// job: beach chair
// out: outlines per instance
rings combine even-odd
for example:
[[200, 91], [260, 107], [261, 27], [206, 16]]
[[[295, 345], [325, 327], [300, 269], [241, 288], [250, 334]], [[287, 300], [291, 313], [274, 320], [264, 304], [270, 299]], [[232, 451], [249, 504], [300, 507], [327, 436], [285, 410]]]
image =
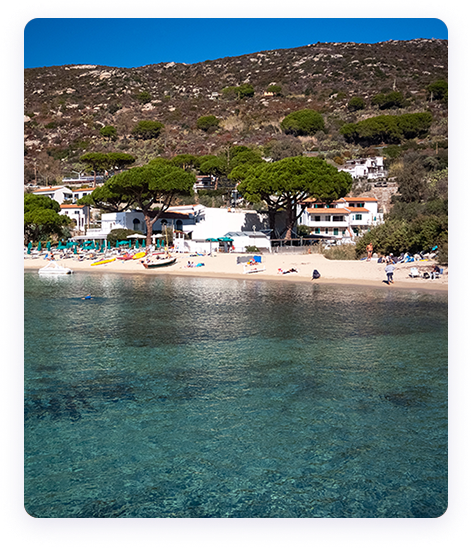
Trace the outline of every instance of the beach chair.
[[417, 277], [421, 277], [420, 273], [419, 272], [417, 267], [411, 267], [410, 270], [409, 276], [413, 278]]

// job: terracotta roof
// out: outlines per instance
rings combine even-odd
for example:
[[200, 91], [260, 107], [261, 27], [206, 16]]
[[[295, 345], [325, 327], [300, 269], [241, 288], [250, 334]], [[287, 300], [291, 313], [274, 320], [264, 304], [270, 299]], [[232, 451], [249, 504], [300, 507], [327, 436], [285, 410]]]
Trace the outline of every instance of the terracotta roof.
[[59, 206], [61, 207], [59, 208], [64, 209], [80, 209], [85, 207], [87, 207], [83, 205], [69, 204], [63, 204]]
[[348, 197], [342, 198], [336, 203], [345, 202], [343, 201], [354, 202], [377, 202], [378, 200], [372, 197], [362, 197], [357, 196], [359, 197]]
[[324, 214], [330, 214], [337, 215], [348, 214], [351, 212], [347, 209], [343, 208], [307, 208], [307, 212], [311, 214], [317, 214], [315, 213]]
[[72, 192], [91, 191], [95, 190], [96, 186], [95, 188], [85, 187], [87, 188], [72, 189]]
[[59, 186], [57, 187], [44, 187], [38, 190], [36, 190], [32, 193], [45, 192], [49, 192], [59, 190], [57, 189], [68, 188], [63, 186]]

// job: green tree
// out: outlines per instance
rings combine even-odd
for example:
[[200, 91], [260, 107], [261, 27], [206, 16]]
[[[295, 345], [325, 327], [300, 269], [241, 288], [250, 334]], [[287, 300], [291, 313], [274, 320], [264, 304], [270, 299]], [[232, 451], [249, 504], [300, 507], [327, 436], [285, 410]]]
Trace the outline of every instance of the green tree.
[[321, 114], [311, 109], [304, 109], [302, 110], [293, 112], [286, 116], [281, 123], [281, 128], [284, 132], [298, 136], [299, 135], [313, 135], [320, 131], [324, 131], [325, 127], [323, 118]]
[[277, 96], [280, 96], [282, 93], [282, 88], [280, 85], [272, 84], [273, 85], [269, 85], [266, 91], [270, 93], [272, 93]]
[[109, 168], [113, 170], [121, 170], [131, 165], [135, 162], [136, 158], [130, 154], [126, 153], [118, 152], [111, 152], [107, 154], [109, 162]]
[[243, 84], [237, 88], [237, 92], [240, 99], [241, 99], [254, 96], [255, 91], [253, 86], [249, 84]]
[[111, 140], [116, 140], [117, 136], [117, 131], [115, 127], [110, 125], [108, 125], [100, 129], [100, 134], [104, 137]]
[[147, 91], [143, 91], [139, 93], [137, 97], [138, 101], [142, 104], [145, 104], [151, 102], [152, 97], [150, 93]]
[[222, 94], [225, 99], [232, 99], [237, 98], [241, 99], [254, 96], [255, 91], [252, 85], [248, 84], [243, 84], [240, 86], [230, 86], [226, 87], [222, 90]]
[[146, 240], [146, 246], [151, 245], [152, 227], [155, 221], [163, 216], [171, 204], [173, 198], [179, 194], [188, 195], [190, 194], [196, 181], [195, 175], [187, 172], [163, 159], [155, 159], [145, 166], [132, 168], [112, 177], [101, 187], [95, 190], [91, 196], [97, 205], [108, 211], [117, 211], [132, 208], [143, 213], [147, 231]]
[[381, 93], [373, 97], [372, 102], [373, 105], [377, 105], [382, 110], [394, 108], [400, 108], [404, 107], [406, 103], [402, 93], [397, 91], [392, 91], [386, 94]]
[[94, 176], [94, 186], [96, 186], [96, 177], [97, 173], [104, 173], [105, 170], [109, 169], [110, 164], [110, 160], [107, 154], [103, 153], [94, 152], [90, 152], [85, 154], [80, 157], [80, 162], [84, 163], [86, 171], [93, 172]]
[[216, 116], [212, 115], [208, 115], [206, 116], [202, 116], [198, 119], [196, 124], [198, 129], [199, 129], [206, 132], [214, 130], [218, 127], [219, 124], [219, 120]]
[[363, 98], [359, 97], [352, 97], [349, 102], [348, 105], [348, 110], [352, 112], [365, 109], [365, 101]]
[[171, 160], [172, 164], [185, 170], [188, 170], [192, 168], [198, 167], [199, 164], [197, 156], [190, 154], [181, 154], [174, 156]]
[[353, 142], [362, 144], [367, 146], [382, 143], [395, 144], [399, 143], [404, 139], [411, 139], [415, 137], [421, 137], [426, 135], [432, 123], [432, 115], [428, 112], [398, 115], [382, 115], [366, 119], [359, 122], [346, 124], [340, 128], [340, 132], [348, 142]]
[[135, 138], [144, 140], [153, 139], [158, 137], [165, 126], [161, 122], [149, 120], [144, 120], [139, 122], [132, 130], [132, 134]]
[[59, 204], [48, 197], [31, 194], [24, 194], [24, 236], [25, 242], [32, 241], [38, 242], [41, 237], [48, 238], [54, 234], [61, 236], [64, 228], [71, 224], [71, 220], [67, 216], [59, 214], [60, 210]]
[[254, 203], [264, 201], [268, 207], [269, 224], [273, 234], [275, 229], [275, 215], [278, 210], [284, 209], [286, 213], [286, 233], [285, 238], [289, 239], [295, 226], [297, 218], [296, 205], [309, 197], [314, 197], [325, 202], [331, 202], [344, 196], [351, 190], [352, 180], [350, 174], [338, 170], [321, 159], [312, 157], [293, 157], [270, 163], [264, 162], [256, 165], [242, 164], [233, 169], [229, 176], [233, 180], [240, 181], [238, 189], [245, 199]]
[[438, 80], [427, 86], [427, 90], [430, 94], [432, 100], [447, 100], [448, 96], [448, 85], [447, 81], [443, 80]]

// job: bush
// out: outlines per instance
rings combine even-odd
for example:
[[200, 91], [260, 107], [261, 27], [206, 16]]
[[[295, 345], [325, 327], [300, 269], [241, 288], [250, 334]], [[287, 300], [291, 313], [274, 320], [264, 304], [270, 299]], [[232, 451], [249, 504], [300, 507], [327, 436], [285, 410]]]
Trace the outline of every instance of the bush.
[[399, 108], [404, 107], [406, 103], [402, 93], [394, 91], [387, 94], [382, 93], [375, 96], [372, 100], [372, 105], [378, 105], [381, 110], [393, 108]]
[[212, 115], [206, 115], [208, 116], [203, 116], [197, 119], [197, 128], [206, 132], [210, 130], [215, 129], [217, 128], [219, 124], [219, 120], [216, 116]]
[[348, 106], [348, 110], [352, 112], [360, 110], [365, 109], [365, 102], [363, 98], [358, 97], [354, 97], [349, 101]]
[[141, 139], [150, 139], [157, 138], [160, 134], [162, 130], [165, 126], [161, 122], [149, 120], [140, 121], [133, 129], [132, 133], [136, 138]]
[[285, 133], [292, 134], [297, 136], [302, 135], [314, 135], [319, 131], [325, 131], [324, 119], [320, 113], [310, 109], [304, 109], [302, 110], [293, 112], [286, 116], [281, 123], [281, 128]]
[[382, 115], [366, 119], [356, 123], [346, 124], [340, 128], [340, 132], [348, 142], [363, 143], [369, 145], [382, 143], [395, 144], [400, 143], [402, 139], [411, 139], [417, 137], [422, 137], [426, 135], [432, 123], [432, 115], [428, 112], [398, 115]]
[[100, 133], [103, 137], [115, 140], [117, 135], [117, 131], [115, 127], [108, 125], [110, 126], [105, 126], [100, 129]]
[[246, 246], [245, 249], [246, 252], [251, 253], [261, 253], [259, 248], [256, 246]]
[[332, 260], [355, 260], [357, 255], [356, 254], [356, 248], [354, 245], [345, 244], [341, 245], [337, 245], [327, 249], [323, 249], [322, 253], [325, 258]]

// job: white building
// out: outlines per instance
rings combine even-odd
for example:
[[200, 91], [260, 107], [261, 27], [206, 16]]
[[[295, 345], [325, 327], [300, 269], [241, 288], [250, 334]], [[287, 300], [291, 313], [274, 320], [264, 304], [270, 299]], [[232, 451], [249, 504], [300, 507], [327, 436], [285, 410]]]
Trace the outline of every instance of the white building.
[[383, 156], [377, 156], [375, 157], [347, 160], [344, 165], [338, 168], [338, 170], [347, 172], [351, 175], [353, 179], [361, 179], [374, 180], [387, 177], [387, 173], [384, 168], [383, 160]]
[[[245, 245], [255, 245], [260, 249], [270, 249], [270, 239], [259, 230], [266, 228], [267, 223], [265, 217], [252, 210], [243, 210], [216, 208], [208, 208], [198, 204], [170, 208], [153, 224], [153, 233], [162, 233], [166, 227], [171, 227], [174, 232], [174, 245], [177, 251], [204, 252], [213, 251], [219, 247], [217, 240], [224, 237], [229, 233], [238, 233], [237, 242], [238, 249], [245, 251]], [[113, 229], [124, 228], [139, 232], [147, 233], [144, 221], [144, 215], [140, 212], [133, 210], [119, 213], [108, 213], [102, 214], [101, 223], [101, 229], [88, 230], [87, 233], [90, 237], [103, 238]], [[248, 233], [257, 234], [256, 238], [258, 243], [254, 243], [254, 236], [247, 236]], [[241, 238], [250, 242], [243, 245]]]
[[88, 187], [82, 187], [84, 188], [73, 189], [72, 191], [73, 195], [72, 199], [74, 203], [85, 196], [89, 195], [96, 189]]
[[65, 186], [61, 186], [55, 187], [49, 186], [47, 187], [41, 187], [34, 191], [33, 190], [33, 194], [41, 196], [46, 196], [54, 200], [60, 204], [67, 200], [73, 200], [73, 195], [71, 189]]
[[90, 221], [90, 207], [85, 205], [65, 204], [60, 205], [60, 214], [69, 216], [75, 223], [76, 229], [84, 232]]
[[322, 239], [328, 239], [340, 242], [352, 241], [354, 237], [383, 222], [382, 214], [378, 214], [378, 201], [371, 197], [345, 197], [329, 205], [312, 199], [305, 200], [298, 208], [304, 208], [298, 223], [310, 227], [312, 235], [318, 236]]

